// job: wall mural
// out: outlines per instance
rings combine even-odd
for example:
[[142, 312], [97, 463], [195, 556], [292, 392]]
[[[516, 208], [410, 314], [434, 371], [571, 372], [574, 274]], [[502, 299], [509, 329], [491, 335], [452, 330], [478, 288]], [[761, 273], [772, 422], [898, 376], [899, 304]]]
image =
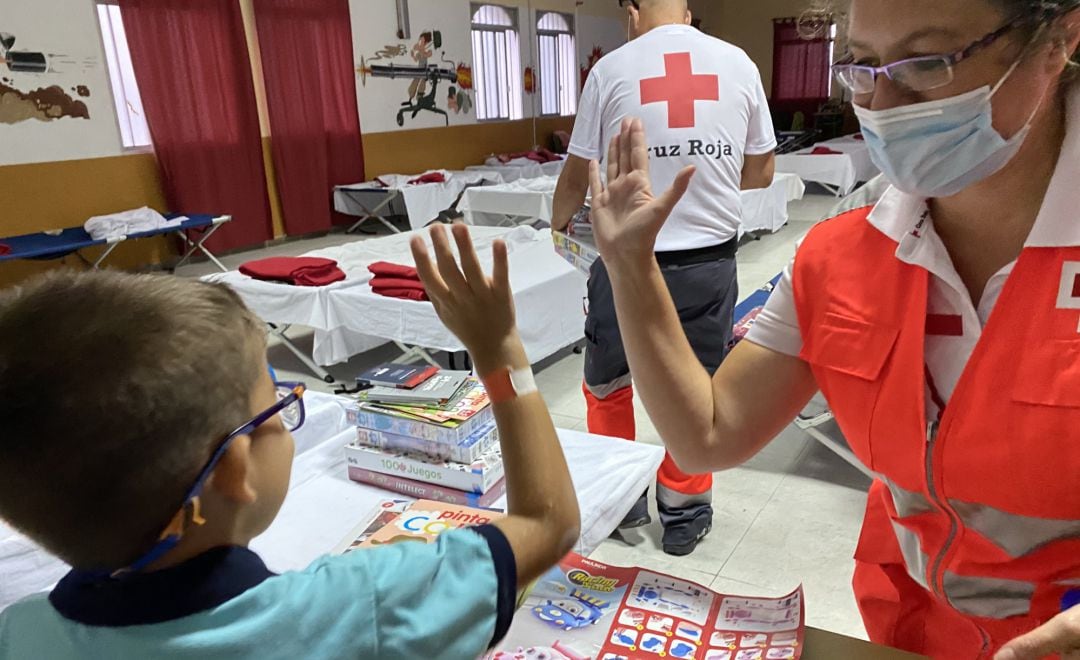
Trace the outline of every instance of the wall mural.
[[[90, 97], [90, 88], [84, 84], [76, 84], [68, 90], [58, 85], [40, 85], [39, 77], [46, 78], [54, 74], [78, 72], [86, 73], [98, 66], [97, 58], [86, 58], [82, 60], [69, 56], [33, 50], [15, 49], [16, 37], [12, 34], [0, 32], [0, 124], [13, 124], [30, 120], [49, 122], [63, 118], [90, 119], [90, 112], [83, 99]], [[35, 80], [35, 84], [18, 86], [14, 74], [30, 74], [21, 76], [24, 81], [28, 78]]]
[[[432, 63], [436, 50], [443, 49], [442, 31], [430, 30], [422, 33], [411, 47], [407, 43], [391, 44], [385, 46], [370, 57], [362, 57], [360, 66], [357, 71], [365, 88], [369, 77], [394, 80], [401, 79], [411, 81], [404, 89], [407, 100], [403, 101], [397, 111], [396, 121], [398, 126], [405, 126], [406, 118], [415, 119], [422, 111], [443, 116], [449, 126], [449, 113], [462, 114], [472, 113], [473, 101], [468, 92], [472, 89], [472, 72], [470, 66], [447, 58], [445, 51], [439, 51], [439, 61]], [[442, 82], [448, 83], [447, 93], [440, 97], [439, 87]], [[441, 99], [445, 104], [445, 109], [439, 105]], [[372, 64], [381, 60], [389, 63]]]

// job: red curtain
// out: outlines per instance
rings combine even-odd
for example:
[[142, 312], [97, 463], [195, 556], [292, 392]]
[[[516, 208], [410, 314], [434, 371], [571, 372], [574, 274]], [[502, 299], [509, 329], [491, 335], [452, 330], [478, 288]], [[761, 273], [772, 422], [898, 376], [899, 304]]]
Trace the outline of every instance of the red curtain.
[[174, 212], [231, 214], [234, 222], [224, 225], [207, 243], [214, 249], [232, 249], [262, 243], [272, 237], [272, 230], [258, 116], [244, 27], [239, 2], [216, 0], [119, 0], [132, 58], [169, 205]]
[[255, 0], [254, 5], [266, 86], [275, 168], [287, 232], [296, 235], [328, 230], [333, 222], [332, 191], [334, 186], [364, 181], [363, 155], [358, 113], [350, 17], [347, 0]]
[[806, 38], [800, 33], [797, 18], [774, 19], [774, 55], [772, 95], [771, 102], [774, 108], [789, 112], [803, 111], [810, 118], [829, 97], [832, 44], [831, 31], [828, 27], [820, 37]]

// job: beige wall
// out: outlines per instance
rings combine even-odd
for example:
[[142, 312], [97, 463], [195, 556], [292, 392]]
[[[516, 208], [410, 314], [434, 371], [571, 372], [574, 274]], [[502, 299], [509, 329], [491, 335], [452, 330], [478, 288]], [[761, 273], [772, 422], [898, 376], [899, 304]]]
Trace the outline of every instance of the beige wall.
[[707, 32], [739, 46], [758, 64], [766, 92], [771, 93], [773, 61], [773, 19], [800, 15], [813, 5], [811, 0], [691, 0], [691, 7], [695, 14], [703, 19], [702, 28]]

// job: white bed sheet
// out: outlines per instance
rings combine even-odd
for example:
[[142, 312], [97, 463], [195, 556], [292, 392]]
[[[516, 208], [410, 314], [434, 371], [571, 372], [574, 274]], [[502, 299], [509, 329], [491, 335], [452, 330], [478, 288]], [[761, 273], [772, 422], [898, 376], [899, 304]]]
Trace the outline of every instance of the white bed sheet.
[[[777, 156], [777, 172], [798, 174], [805, 181], [826, 184], [837, 188], [841, 197], [850, 194], [858, 183], [869, 181], [880, 173], [870, 157], [869, 150], [864, 141], [857, 140], [852, 136], [845, 136], [817, 144], [792, 154]], [[811, 154], [816, 147], [825, 147], [842, 153], [817, 155]]]
[[[298, 287], [255, 280], [235, 271], [207, 276], [208, 280], [226, 283], [238, 292], [252, 310], [266, 322], [303, 325], [315, 329], [314, 360], [321, 365], [334, 365], [389, 341], [436, 350], [459, 351], [465, 347], [440, 322], [431, 304], [384, 297], [371, 292], [368, 265], [378, 260], [413, 266], [409, 243], [415, 231], [315, 251], [304, 255], [334, 259], [346, 273], [347, 280], [324, 287]], [[510, 274], [522, 337], [530, 360], [535, 363], [582, 338], [584, 330], [583, 300], [586, 294], [586, 278], [557, 255], [553, 249], [549, 231], [526, 228], [475, 227], [471, 229], [482, 265], [489, 270], [492, 262], [491, 245], [497, 237], [507, 241], [510, 252]]]
[[520, 179], [509, 183], [466, 190], [458, 207], [459, 211], [463, 212], [467, 223], [475, 225], [488, 225], [499, 224], [505, 221], [507, 217], [520, 217], [551, 222], [555, 190], [558, 182], [558, 176], [542, 176], [530, 179]]
[[539, 163], [526, 159], [526, 163], [516, 165], [499, 163], [494, 165], [487, 164], [470, 166], [466, 167], [466, 171], [472, 172], [491, 173], [499, 175], [502, 179], [504, 183], [510, 183], [522, 179], [538, 178], [544, 176], [544, 172]]
[[880, 170], [873, 162], [867, 145], [864, 140], [858, 139], [853, 135], [848, 135], [823, 142], [816, 146], [824, 146], [851, 156], [853, 165], [855, 169], [857, 183], [864, 183], [869, 181], [880, 174]]
[[[332, 550], [383, 498], [400, 496], [349, 481], [343, 448], [356, 433], [345, 419], [343, 398], [310, 391], [305, 398], [309, 416], [305, 426], [295, 434], [297, 449], [288, 496], [270, 529], [252, 542], [252, 548], [262, 556], [271, 570], [278, 572], [302, 569], [316, 558]], [[583, 530], [575, 551], [588, 556], [616, 527], [654, 477], [664, 455], [659, 447], [570, 431], [559, 431], [581, 508]], [[66, 565], [0, 522], [0, 610], [30, 594], [50, 589], [68, 570]], [[505, 509], [505, 498], [495, 506]]]
[[770, 188], [743, 191], [742, 197], [743, 218], [741, 232], [763, 231], [775, 232], [782, 228], [789, 219], [788, 206], [790, 202], [802, 199], [805, 193], [805, 184], [798, 175], [786, 173], [777, 173]]
[[388, 187], [383, 186], [376, 181], [340, 186], [336, 187], [334, 193], [335, 210], [348, 215], [361, 216], [366, 215], [354, 196], [363, 196], [365, 206], [371, 210], [383, 199], [396, 191], [400, 193], [411, 226], [415, 229], [424, 227], [437, 218], [440, 213], [450, 208], [468, 186], [502, 182], [502, 176], [495, 172], [454, 171], [435, 170], [424, 173], [441, 172], [446, 178], [446, 182], [411, 185], [407, 182], [423, 175], [410, 175], [390, 174], [379, 177]]
[[[464, 213], [466, 222], [475, 225], [498, 225], [510, 218], [551, 221], [558, 177], [544, 177], [530, 180], [520, 180], [505, 184], [471, 189], [466, 191], [458, 208]], [[777, 231], [788, 222], [788, 203], [802, 198], [805, 192], [805, 184], [797, 174], [777, 173], [770, 188], [743, 192], [743, 231]]]
[[532, 168], [538, 167], [541, 176], [556, 176], [560, 175], [566, 163], [565, 157], [559, 160], [545, 163], [539, 163], [527, 158], [521, 158], [513, 159], [505, 163], [501, 162], [498, 158], [493, 156], [488, 158], [485, 162], [484, 167], [505, 168], [518, 167], [525, 168], [529, 171], [536, 171]]

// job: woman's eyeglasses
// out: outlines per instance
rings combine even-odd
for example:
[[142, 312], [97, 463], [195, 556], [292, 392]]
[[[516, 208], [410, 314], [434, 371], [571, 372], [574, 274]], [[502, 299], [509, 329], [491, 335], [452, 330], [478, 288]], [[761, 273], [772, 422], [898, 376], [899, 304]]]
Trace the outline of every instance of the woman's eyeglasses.
[[993, 44], [1021, 25], [1032, 22], [1030, 16], [1012, 21], [961, 50], [951, 54], [914, 57], [878, 67], [853, 63], [851, 56], [833, 66], [832, 71], [838, 82], [857, 96], [871, 94], [875, 91], [877, 78], [883, 75], [896, 84], [910, 91], [919, 92], [931, 91], [948, 85], [955, 79], [955, 66]]

